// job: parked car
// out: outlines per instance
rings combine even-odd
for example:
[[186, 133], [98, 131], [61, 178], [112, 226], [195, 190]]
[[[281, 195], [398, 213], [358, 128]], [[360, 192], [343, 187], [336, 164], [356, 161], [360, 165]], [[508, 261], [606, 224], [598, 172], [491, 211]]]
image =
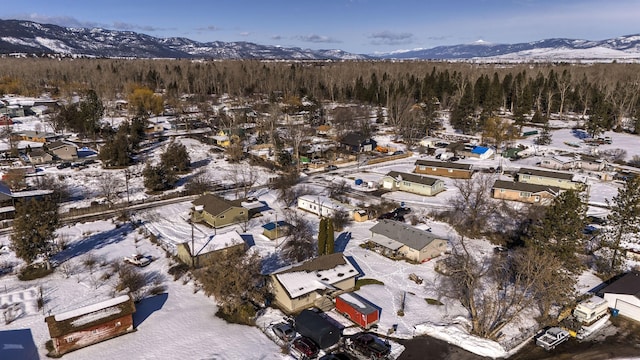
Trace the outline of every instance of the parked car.
[[135, 254], [130, 257], [126, 257], [125, 256], [124, 261], [128, 263], [139, 267], [143, 267], [149, 265], [151, 261], [150, 259], [142, 255], [138, 254]]
[[284, 323], [280, 323], [273, 325], [272, 329], [275, 335], [282, 340], [289, 342], [293, 340], [296, 336], [296, 332], [291, 324], [282, 322]]
[[306, 359], [310, 359], [315, 358], [318, 354], [319, 350], [316, 344], [310, 339], [306, 337], [298, 337], [292, 342], [292, 347], [303, 355]]
[[382, 340], [374, 334], [366, 332], [362, 332], [353, 335], [348, 338], [347, 345], [350, 349], [370, 359], [384, 359], [390, 354], [391, 346], [388, 342]]
[[410, 213], [411, 212], [411, 208], [405, 207], [398, 207], [400, 208], [396, 208], [393, 212], [393, 214], [396, 214], [396, 216], [404, 216]]
[[333, 165], [329, 165], [325, 167], [326, 172], [327, 171], [331, 171], [339, 169], [338, 168], [337, 166]]
[[62, 169], [66, 168], [71, 167], [72, 164], [69, 162], [63, 162], [58, 165], [57, 164], [57, 169]]
[[460, 158], [455, 156], [448, 158], [447, 161], [452, 162], [454, 162], [460, 160]]
[[393, 152], [392, 155], [400, 155], [404, 154], [404, 151], [400, 150]]

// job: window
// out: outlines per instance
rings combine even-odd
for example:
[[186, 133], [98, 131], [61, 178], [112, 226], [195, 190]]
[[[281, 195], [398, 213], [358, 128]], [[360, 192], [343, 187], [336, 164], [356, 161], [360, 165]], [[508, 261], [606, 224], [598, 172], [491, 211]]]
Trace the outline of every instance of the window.
[[433, 166], [432, 171], [437, 171], [437, 169], [438, 168], [434, 167]]
[[426, 167], [424, 165], [420, 165], [419, 168], [419, 170], [426, 170]]
[[219, 217], [220, 219], [224, 219], [226, 217], [224, 215], [220, 215]]
[[244, 215], [244, 211], [240, 211], [239, 213], [240, 215]]
[[65, 339], [67, 343], [70, 343], [74, 341], [74, 337], [72, 336], [70, 336]]
[[449, 174], [450, 173], [453, 173], [453, 169], [448, 169]]
[[121, 326], [121, 322], [119, 321], [115, 323], [115, 327], [120, 327]]
[[534, 197], [534, 201], [537, 202], [541, 201], [540, 200], [540, 196], [538, 195], [537, 195]]
[[505, 193], [506, 192], [505, 189], [500, 189], [500, 193]]
[[520, 192], [520, 197], [527, 198], [531, 196], [531, 193], [530, 192], [526, 192], [522, 191], [524, 192]]

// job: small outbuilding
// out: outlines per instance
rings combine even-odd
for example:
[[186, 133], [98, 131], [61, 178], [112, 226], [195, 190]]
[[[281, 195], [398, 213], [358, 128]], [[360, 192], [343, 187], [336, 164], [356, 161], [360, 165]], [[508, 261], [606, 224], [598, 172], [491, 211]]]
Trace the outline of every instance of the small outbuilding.
[[354, 293], [345, 293], [337, 296], [335, 300], [335, 306], [337, 311], [347, 318], [363, 328], [368, 329], [379, 321], [381, 312], [381, 309], [362, 297]]
[[288, 222], [281, 220], [280, 221], [267, 223], [262, 226], [263, 230], [263, 235], [270, 239], [270, 240], [274, 240], [278, 238], [286, 236], [291, 226]]
[[132, 298], [128, 295], [123, 295], [112, 299], [59, 314], [49, 316], [45, 318], [49, 331], [54, 349], [50, 355], [55, 356], [60, 356], [71, 351], [75, 350], [134, 331], [132, 315], [135, 311], [135, 306]]

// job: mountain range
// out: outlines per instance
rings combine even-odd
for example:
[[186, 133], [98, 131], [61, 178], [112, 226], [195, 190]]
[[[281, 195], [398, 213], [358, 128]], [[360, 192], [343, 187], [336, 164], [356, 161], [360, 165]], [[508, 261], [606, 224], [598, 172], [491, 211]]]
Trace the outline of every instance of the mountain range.
[[256, 44], [249, 42], [200, 42], [181, 37], [160, 38], [129, 31], [119, 31], [96, 28], [71, 28], [20, 20], [0, 20], [0, 54], [16, 54], [55, 55], [117, 58], [194, 58], [219, 59], [311, 60], [373, 60], [378, 59], [457, 60], [498, 62], [551, 61], [590, 61], [599, 62], [608, 61], [635, 62], [640, 61], [640, 35], [633, 35], [598, 41], [567, 39], [548, 39], [534, 42], [513, 44], [494, 44], [482, 42], [376, 54], [355, 54], [340, 50], [317, 50]]

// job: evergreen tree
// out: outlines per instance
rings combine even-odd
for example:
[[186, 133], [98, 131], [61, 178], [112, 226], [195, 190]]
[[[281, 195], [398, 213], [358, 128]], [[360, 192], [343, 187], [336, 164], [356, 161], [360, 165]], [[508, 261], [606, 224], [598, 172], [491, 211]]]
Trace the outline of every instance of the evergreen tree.
[[164, 152], [161, 155], [161, 162], [162, 166], [168, 169], [181, 173], [185, 172], [189, 169], [190, 163], [190, 158], [185, 145], [175, 141], [171, 141]]
[[319, 224], [318, 245], [318, 254], [319, 256], [324, 255], [326, 254], [327, 236], [327, 218], [322, 217]]
[[13, 232], [11, 236], [11, 247], [18, 257], [30, 264], [40, 256], [48, 260], [54, 249], [55, 231], [59, 225], [58, 206], [56, 202], [47, 198], [38, 200], [33, 199], [16, 204], [16, 213], [13, 225]]
[[607, 227], [605, 231], [605, 246], [612, 251], [609, 272], [614, 273], [620, 270], [622, 266], [624, 253], [621, 249], [621, 244], [623, 240], [635, 239], [636, 235], [640, 232], [640, 176], [627, 179], [623, 188], [619, 189], [618, 193], [611, 201], [607, 200], [607, 204], [611, 209], [607, 219]]
[[527, 242], [529, 246], [533, 246], [543, 251], [553, 254], [563, 263], [565, 268], [572, 272], [576, 272], [580, 264], [576, 254], [582, 251], [583, 239], [582, 232], [586, 224], [586, 207], [582, 202], [577, 191], [570, 190], [564, 192], [556, 197], [553, 202], [547, 209], [543, 217], [532, 228], [530, 237]]
[[547, 145], [551, 144], [551, 133], [549, 124], [548, 120], [544, 125], [539, 136], [534, 140], [535, 144], [540, 145]]
[[143, 182], [145, 187], [151, 191], [162, 191], [166, 190], [171, 189], [177, 180], [175, 173], [171, 169], [167, 169], [161, 165], [157, 166], [152, 166], [148, 164], [143, 171], [144, 182]]
[[329, 218], [328, 220], [327, 218], [326, 229], [326, 243], [325, 254], [333, 254], [334, 252], [335, 241], [334, 236], [334, 231], [333, 222], [331, 218]]

